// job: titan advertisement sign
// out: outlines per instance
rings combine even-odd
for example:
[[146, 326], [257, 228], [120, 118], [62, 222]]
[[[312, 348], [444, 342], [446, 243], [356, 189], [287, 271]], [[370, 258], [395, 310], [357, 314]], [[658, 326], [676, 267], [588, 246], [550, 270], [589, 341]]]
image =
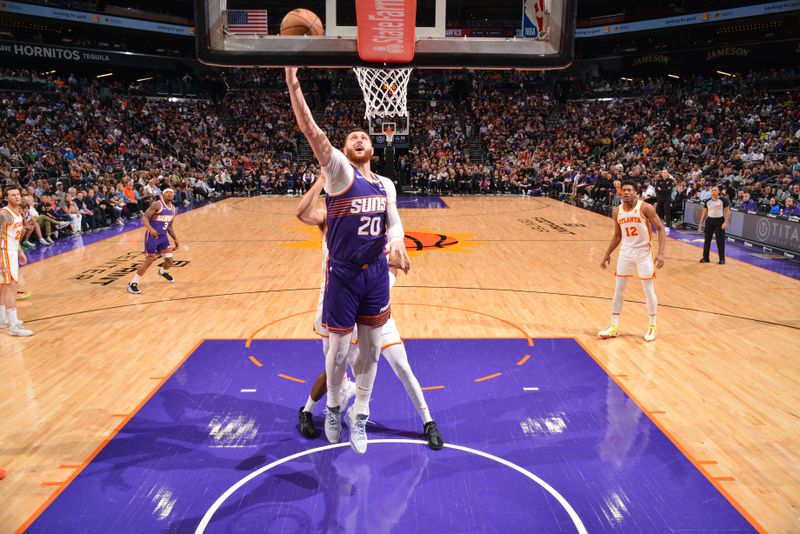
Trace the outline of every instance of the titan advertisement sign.
[[[730, 236], [800, 254], [800, 221], [732, 210], [731, 215], [726, 233]], [[684, 202], [684, 222], [697, 226], [703, 209], [702, 204], [697, 202]]]

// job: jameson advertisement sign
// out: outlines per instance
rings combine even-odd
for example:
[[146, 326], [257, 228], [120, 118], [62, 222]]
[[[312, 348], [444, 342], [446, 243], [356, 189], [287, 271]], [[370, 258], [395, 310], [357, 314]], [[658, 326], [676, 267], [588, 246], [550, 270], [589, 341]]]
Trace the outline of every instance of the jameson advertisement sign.
[[666, 64], [670, 63], [670, 56], [663, 54], [650, 54], [637, 57], [633, 60], [632, 65], [635, 67], [640, 65], [657, 63]]
[[740, 57], [745, 58], [750, 57], [751, 49], [746, 47], [726, 47], [712, 50], [707, 53], [705, 57], [706, 61], [712, 61], [718, 58], [725, 57]]
[[631, 67], [644, 69], [662, 67], [676, 67], [682, 65], [697, 65], [702, 64], [718, 66], [731, 65], [749, 66], [757, 66], [766, 62], [796, 65], [800, 51], [800, 41], [793, 39], [781, 41], [750, 45], [746, 47], [709, 47], [693, 49], [677, 50], [660, 53], [626, 56], [626, 60]]
[[133, 53], [123, 53], [34, 43], [0, 40], [0, 58], [9, 57], [15, 57], [23, 59], [38, 60], [51, 64], [55, 61], [65, 61], [69, 62], [126, 66], [171, 68], [183, 62], [180, 58], [175, 58]]

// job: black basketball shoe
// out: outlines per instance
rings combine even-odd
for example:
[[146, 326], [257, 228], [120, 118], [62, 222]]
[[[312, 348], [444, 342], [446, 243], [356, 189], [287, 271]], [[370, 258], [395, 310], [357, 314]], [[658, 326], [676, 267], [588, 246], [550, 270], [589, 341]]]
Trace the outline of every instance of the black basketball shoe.
[[129, 293], [136, 294], [140, 294], [141, 290], [138, 288], [138, 284], [136, 283], [129, 283], [128, 286], [127, 290]]
[[302, 435], [308, 438], [315, 438], [318, 434], [318, 432], [314, 425], [313, 420], [313, 414], [309, 412], [304, 411], [304, 407], [301, 407], [298, 414], [299, 422], [299, 429]]
[[168, 271], [164, 270], [166, 271], [159, 271], [159, 275], [161, 276], [169, 282], [174, 284], [174, 278], [170, 275]]
[[434, 450], [439, 450], [443, 448], [444, 442], [443, 438], [438, 429], [434, 421], [430, 421], [424, 425], [424, 433], [427, 439], [429, 447]]

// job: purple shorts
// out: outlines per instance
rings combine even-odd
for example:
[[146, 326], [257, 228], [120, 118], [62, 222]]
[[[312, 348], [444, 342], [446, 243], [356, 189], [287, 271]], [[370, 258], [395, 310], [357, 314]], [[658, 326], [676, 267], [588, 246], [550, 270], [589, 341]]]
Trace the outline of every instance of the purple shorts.
[[356, 265], [329, 259], [326, 271], [326, 281], [322, 317], [323, 325], [331, 332], [341, 334], [351, 333], [355, 324], [377, 327], [383, 326], [391, 316], [388, 262], [384, 256], [372, 264]]
[[146, 255], [155, 255], [160, 254], [166, 250], [170, 249], [170, 245], [168, 237], [166, 234], [153, 238], [149, 232], [145, 232], [144, 247]]

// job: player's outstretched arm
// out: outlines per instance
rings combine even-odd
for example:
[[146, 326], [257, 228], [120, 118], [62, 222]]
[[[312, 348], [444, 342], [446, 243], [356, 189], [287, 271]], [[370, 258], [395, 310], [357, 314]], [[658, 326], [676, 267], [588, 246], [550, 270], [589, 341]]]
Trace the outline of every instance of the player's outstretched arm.
[[642, 203], [642, 215], [647, 219], [647, 224], [651, 224], [656, 228], [658, 235], [658, 249], [655, 261], [656, 267], [659, 268], [663, 267], [664, 263], [664, 255], [666, 240], [666, 235], [664, 226], [654, 207], [650, 204]]
[[325, 177], [321, 176], [303, 196], [296, 210], [296, 217], [302, 222], [309, 225], [319, 226], [325, 223], [326, 217], [326, 210], [317, 207], [317, 200], [322, 190], [325, 183]]
[[614, 234], [603, 259], [601, 262], [601, 268], [606, 269], [610, 262], [611, 255], [620, 243], [622, 237], [621, 228], [618, 222], [618, 208], [614, 208], [612, 215], [612, 218], [614, 222]]
[[308, 140], [314, 154], [320, 165], [326, 166], [330, 160], [333, 147], [325, 134], [316, 123], [309, 107], [306, 102], [297, 76], [298, 67], [285, 67], [287, 85], [292, 107], [299, 127]]

